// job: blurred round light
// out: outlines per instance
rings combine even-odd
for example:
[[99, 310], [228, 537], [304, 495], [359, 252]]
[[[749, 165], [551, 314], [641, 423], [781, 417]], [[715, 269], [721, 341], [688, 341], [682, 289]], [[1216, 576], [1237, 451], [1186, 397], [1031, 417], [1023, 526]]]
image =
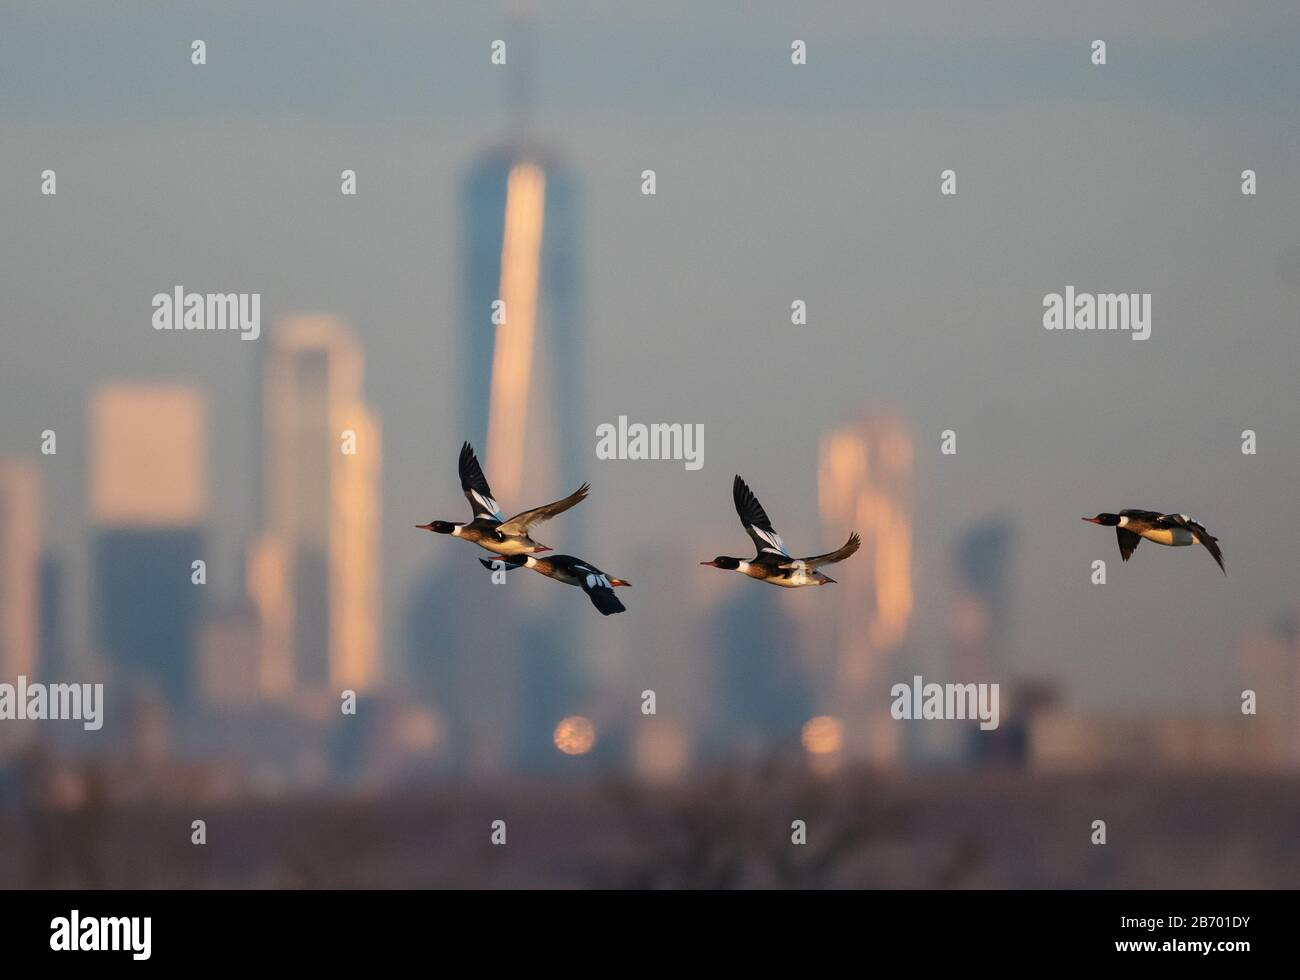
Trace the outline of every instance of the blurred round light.
[[557, 725], [553, 734], [553, 741], [557, 749], [568, 755], [581, 755], [590, 751], [596, 742], [595, 728], [590, 720], [582, 716], [575, 716], [564, 717]]
[[840, 751], [843, 745], [843, 726], [841, 720], [833, 716], [816, 716], [807, 721], [802, 730], [802, 743], [807, 751], [814, 754], [828, 754]]

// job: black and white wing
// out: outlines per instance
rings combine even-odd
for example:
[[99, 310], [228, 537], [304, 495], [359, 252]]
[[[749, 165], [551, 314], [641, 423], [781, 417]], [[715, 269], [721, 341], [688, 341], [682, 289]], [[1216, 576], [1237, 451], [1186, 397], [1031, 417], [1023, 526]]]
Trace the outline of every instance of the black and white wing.
[[606, 616], [613, 614], [624, 612], [626, 608], [616, 594], [608, 576], [597, 569], [582, 565], [574, 565], [574, 572], [581, 576], [579, 584], [597, 610]]
[[754, 542], [757, 549], [757, 558], [766, 554], [777, 557], [792, 558], [780, 535], [775, 531], [762, 506], [740, 476], [736, 475], [733, 484], [733, 497], [736, 509], [746, 532]]
[[1122, 527], [1116, 527], [1118, 544], [1121, 555], [1123, 561], [1128, 561], [1141, 540], [1141, 536]]
[[855, 532], [850, 536], [845, 545], [833, 552], [821, 555], [800, 559], [796, 562], [790, 562], [779, 567], [784, 568], [793, 568], [800, 565], [808, 569], [813, 569], [821, 565], [826, 565], [839, 562], [853, 555], [860, 547], [860, 536]]
[[475, 519], [486, 519], [504, 523], [505, 518], [495, 500], [471, 445], [465, 441], [460, 453], [458, 465], [462, 488], [474, 514]]
[[1180, 527], [1192, 533], [1201, 544], [1205, 546], [1226, 576], [1226, 569], [1223, 558], [1222, 552], [1217, 543], [1218, 539], [1211, 535], [1202, 524], [1184, 514], [1168, 514], [1160, 516], [1161, 527]]
[[584, 500], [589, 492], [590, 485], [585, 483], [566, 498], [522, 512], [503, 522], [498, 530], [507, 535], [525, 533], [533, 525], [547, 520], [571, 508]]

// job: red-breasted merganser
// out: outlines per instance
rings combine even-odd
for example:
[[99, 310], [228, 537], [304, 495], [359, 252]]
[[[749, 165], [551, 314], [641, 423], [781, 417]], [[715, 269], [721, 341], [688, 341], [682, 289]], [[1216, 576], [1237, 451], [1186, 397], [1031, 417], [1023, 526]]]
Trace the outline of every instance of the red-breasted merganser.
[[570, 555], [557, 554], [541, 560], [530, 555], [509, 557], [502, 559], [479, 559], [486, 569], [493, 570], [526, 567], [562, 583], [582, 588], [598, 611], [607, 616], [625, 611], [625, 607], [613, 591], [618, 587], [629, 587], [631, 583], [606, 574], [590, 563]]
[[470, 523], [460, 524], [437, 520], [415, 527], [442, 534], [450, 534], [472, 542], [489, 551], [503, 555], [516, 555], [553, 550], [533, 540], [527, 532], [531, 526], [549, 519], [569, 509], [584, 500], [590, 488], [586, 483], [564, 499], [525, 511], [507, 520], [494, 498], [471, 445], [467, 441], [460, 451], [459, 468], [462, 488], [473, 510], [474, 518]]
[[1117, 513], [1100, 513], [1095, 517], [1082, 519], [1090, 523], [1115, 527], [1122, 560], [1127, 561], [1143, 538], [1165, 546], [1187, 546], [1198, 543], [1204, 545], [1226, 576], [1223, 556], [1215, 537], [1211, 535], [1202, 524], [1184, 514], [1168, 514], [1136, 509], [1126, 509]]
[[856, 532], [851, 535], [843, 547], [831, 553], [793, 560], [779, 533], [775, 531], [762, 506], [740, 476], [736, 475], [733, 484], [733, 499], [744, 528], [756, 545], [757, 553], [754, 559], [747, 561], [728, 556], [721, 556], [699, 564], [729, 570], [734, 570], [776, 586], [792, 588], [814, 585], [832, 584], [836, 581], [817, 570], [818, 566], [839, 562], [854, 554], [860, 546], [860, 538]]

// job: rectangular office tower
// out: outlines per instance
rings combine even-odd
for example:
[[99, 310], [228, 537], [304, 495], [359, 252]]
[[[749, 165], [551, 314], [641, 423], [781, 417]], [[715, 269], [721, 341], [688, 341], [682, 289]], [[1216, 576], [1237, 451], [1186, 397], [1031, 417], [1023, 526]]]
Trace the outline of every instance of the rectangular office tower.
[[203, 524], [207, 516], [206, 405], [203, 393], [190, 385], [149, 383], [103, 385], [93, 393], [89, 408], [89, 499], [92, 540], [93, 609], [95, 645], [112, 667], [115, 681], [163, 695], [172, 708], [187, 706], [193, 697], [196, 632], [205, 586], [193, 584], [194, 561], [205, 560]]
[[378, 417], [363, 398], [363, 352], [352, 331], [340, 319], [324, 315], [292, 315], [275, 323], [263, 371], [262, 529], [249, 554], [248, 589], [260, 622], [262, 647], [258, 683], [263, 697], [278, 698], [296, 691], [371, 690], [379, 680], [381, 667], [381, 617], [379, 571], [381, 437]]

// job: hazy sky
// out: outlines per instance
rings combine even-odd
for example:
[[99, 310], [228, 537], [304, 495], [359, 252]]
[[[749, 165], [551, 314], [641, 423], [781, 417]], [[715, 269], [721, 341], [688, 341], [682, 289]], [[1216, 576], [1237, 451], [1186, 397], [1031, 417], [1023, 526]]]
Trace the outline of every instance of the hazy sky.
[[[1221, 707], [1236, 681], [1238, 634], [1297, 606], [1300, 319], [1300, 12], [1294, 3], [1098, 3], [1044, 12], [1042, 3], [699, 3], [612, 4], [538, 3], [536, 127], [583, 179], [591, 469], [562, 482], [590, 479], [593, 558], [635, 580], [634, 556], [658, 545], [697, 560], [743, 549], [729, 494], [732, 473], [743, 472], [790, 543], [809, 552], [824, 545], [814, 509], [817, 438], [871, 404], [898, 409], [916, 437], [917, 641], [939, 643], [952, 534], [972, 519], [1003, 512], [1016, 518], [1016, 665], [1066, 680], [1072, 698], [1089, 704]], [[505, 71], [488, 63], [490, 41], [514, 36], [496, 4], [336, 3], [113, 4], [86, 1], [0, 9], [0, 204], [4, 355], [0, 360], [0, 454], [35, 455], [42, 428], [59, 430], [59, 456], [44, 461], [52, 546], [78, 562], [83, 554], [85, 396], [100, 379], [196, 377], [210, 392], [216, 582], [229, 582], [255, 507], [255, 346], [230, 335], [157, 334], [149, 326], [151, 296], [172, 287], [261, 292], [264, 318], [308, 308], [340, 313], [366, 345], [367, 388], [384, 426], [385, 587], [391, 649], [411, 581], [440, 551], [410, 524], [458, 514], [458, 184], [471, 159], [506, 131]], [[1206, 554], [1144, 547], [1122, 567], [1111, 534], [1078, 517], [1124, 506], [1191, 512], [1221, 538], [1231, 575], [1225, 580]], [[1049, 333], [1041, 327], [1042, 297], [1065, 288], [1153, 293], [1153, 337]], [[593, 427], [618, 417], [705, 424], [705, 464], [597, 462]], [[635, 596], [643, 628], [672, 605], [672, 590]], [[341, 169], [358, 171], [358, 197], [338, 195]], [[959, 195], [940, 198], [939, 171], [956, 170]], [[1110, 585], [1089, 585], [1089, 562], [1108, 561]], [[39, 172], [58, 171], [58, 197], [39, 195]], [[1239, 194], [1242, 169], [1259, 172], [1258, 197]], [[958, 455], [939, 456], [942, 429], [958, 430]], [[792, 299], [808, 301], [808, 326], [789, 325]], [[1108, 41], [1108, 65], [1088, 64], [1092, 39]], [[808, 41], [808, 65], [789, 64], [791, 39]], [[208, 42], [208, 65], [189, 64], [191, 39]], [[1242, 429], [1259, 432], [1259, 455], [1240, 454]], [[658, 171], [658, 196], [638, 192], [644, 168]], [[680, 590], [708, 571], [684, 560]]]

